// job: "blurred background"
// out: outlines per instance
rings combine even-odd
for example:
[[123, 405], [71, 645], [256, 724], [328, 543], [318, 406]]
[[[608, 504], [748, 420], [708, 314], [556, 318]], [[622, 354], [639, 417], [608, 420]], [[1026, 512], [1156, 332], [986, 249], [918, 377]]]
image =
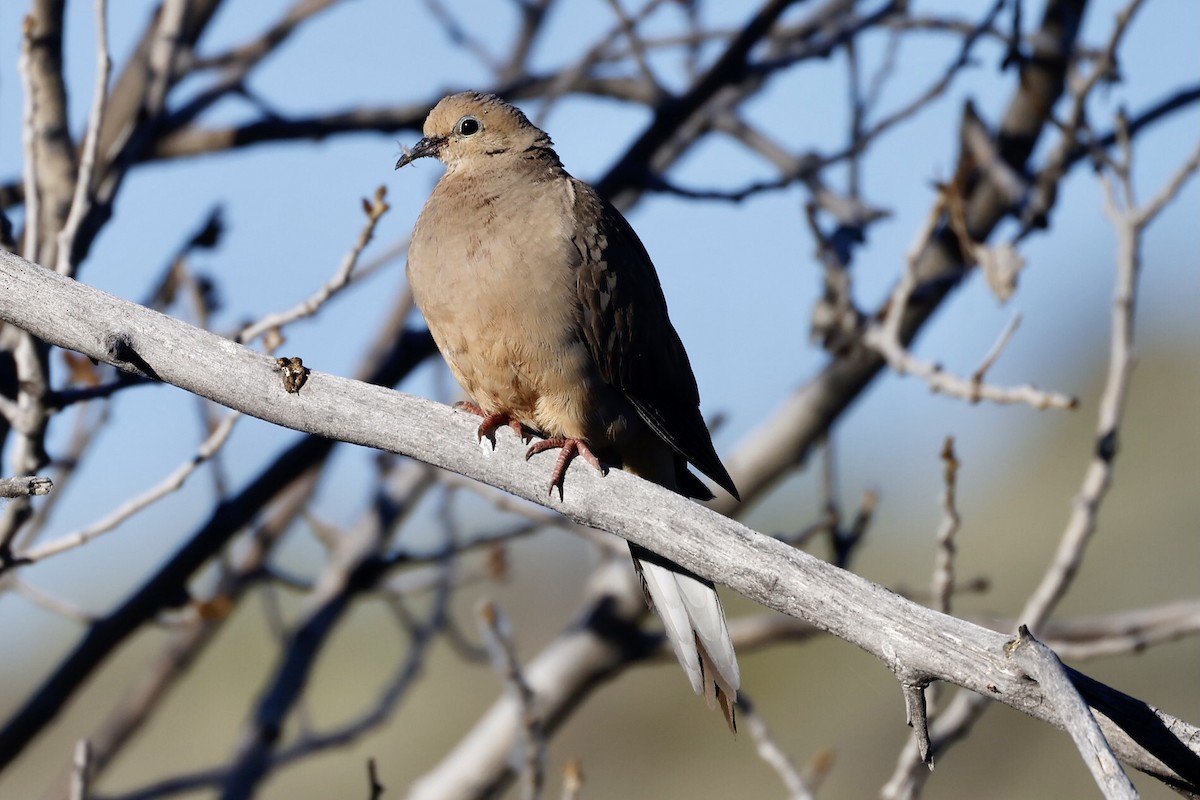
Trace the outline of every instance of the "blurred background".
[[[442, 167], [429, 160], [395, 174], [392, 167], [428, 107], [449, 91], [513, 87], [514, 101], [551, 134], [568, 171], [598, 181], [652, 121], [652, 104], [578, 89], [542, 93], [498, 76], [533, 2], [229, 2], [221, 3], [194, 50], [201, 60], [237, 51], [295, 8], [324, 5], [194, 124], [207, 131], [368, 109], [396, 109], [387, 126], [351, 125], [318, 138], [294, 135], [135, 165], [77, 276], [86, 283], [140, 303], [151, 294], [182, 247], [217, 208], [224, 226], [215, 247], [187, 252], [187, 270], [211, 286], [216, 299], [204, 320], [184, 302], [168, 312], [224, 333], [306, 299], [335, 272], [365, 223], [361, 200], [385, 185], [390, 206], [362, 260], [377, 264], [309, 319], [287, 326], [282, 351], [323, 372], [352, 376], [404, 290], [402, 244]], [[1063, 179], [1048, 228], [1020, 240], [1026, 267], [1015, 295], [1003, 304], [973, 272], [925, 328], [913, 352], [969, 376], [1017, 312], [1023, 324], [987, 378], [1002, 387], [1027, 383], [1079, 397], [1074, 412], [969, 402], [932, 393], [922, 379], [883, 372], [832, 429], [837, 499], [849, 517], [869, 489], [880, 501], [849, 568], [894, 590], [926, 591], [933, 568], [945, 437], [953, 435], [959, 460], [958, 583], [987, 585], [955, 596], [953, 612], [1007, 631], [1053, 555], [1092, 452], [1108, 352], [1117, 249], [1096, 171], [1080, 163]], [[1040, 24], [1044, 3], [811, 3], [794, 3], [777, 24], [796, 26], [842, 5], [842, 22], [888, 12], [893, 24], [862, 25], [852, 40], [773, 72], [737, 108], [742, 119], [797, 154], [834, 155], [851, 140], [853, 81], [878, 91], [868, 124], [910, 105], [957, 62], [968, 33], [997, 11], [943, 91], [875, 139], [857, 161], [836, 160], [818, 173], [823, 186], [845, 197], [854, 171], [859, 201], [887, 216], [870, 222], [852, 253], [853, 302], [866, 313], [881, 308], [905, 268], [905, 256], [957, 165], [962, 107], [969, 99], [988, 125], [997, 126], [1018, 83], [1016, 69], [1002, 69], [1014, 23], [1026, 37]], [[804, 205], [815, 201], [814, 183], [794, 182], [735, 201], [649, 190], [625, 210], [654, 259], [722, 454], [731, 453], [832, 358], [809, 333], [824, 277]], [[1200, 190], [1193, 179], [1145, 233], [1136, 326], [1137, 359], [1112, 486], [1080, 574], [1056, 617], [1103, 615], [1200, 597], [1200, 262]], [[221, 495], [250, 481], [300, 435], [250, 418], [240, 421], [219, 456], [181, 488], [93, 542], [20, 570], [21, 587], [0, 583], [0, 715], [10, 717], [80, 639], [85, 626], [44, 597], [91, 615], [113, 609], [192, 535]], [[585, 778], [581, 797], [782, 797], [785, 789], [745, 731], [732, 739], [667, 658], [633, 666], [589, 695], [549, 743], [547, 796], [558, 796], [564, 764], [578, 756]], [[910, 734], [896, 680], [878, 660], [830, 636], [743, 651], [743, 684], [783, 753], [822, 776], [821, 798], [877, 797]], [[303, 610], [306, 593], [266, 585], [251, 590], [96, 783], [101, 796], [212, 796], [214, 789], [136, 794], [159, 781], [226, 764], [277, 662], [281, 632]], [[387, 797], [400, 797], [456, 743], [505, 689], [494, 669], [438, 638], [423, 657], [416, 682], [384, 722], [348, 742], [273, 770], [260, 797], [368, 797], [365, 759], [374, 757]], [[167, 385], [138, 386], [57, 414], [46, 441], [52, 459], [68, 452], [81, 428], [99, 430], [43, 524], [38, 542], [76, 530], [149, 488], [193, 456], [210, 419], [195, 397]], [[685, 93], [759, 7], [754, 3], [551, 2], [520, 74], [560, 74], [630, 18], [645, 51], [614, 35], [592, 78], [656, 78], [664, 92]], [[923, 794], [932, 798], [1087, 797], [1097, 792], [1067, 735], [996, 704], [963, 742], [941, 756]], [[506, 569], [456, 589], [450, 611], [467, 639], [478, 642], [474, 604], [488, 596], [511, 618], [518, 656], [530, 660], [583, 609], [580, 591], [599, 560], [589, 541], [553, 527], [506, 544]], [[1157, 0], [1141, 3], [1118, 48], [1118, 79], [1090, 93], [1086, 115], [1097, 133], [1112, 130], [1119, 109], [1133, 116], [1200, 82], [1200, 4]], [[285, 732], [333, 727], [369, 708], [413, 645], [377, 597], [356, 604], [324, 647], [301, 705]], [[170, 619], [131, 636], [0, 777], [0, 798], [40, 798], [54, 787], [77, 739], [87, 736], [172, 640]], [[313, 529], [350, 530], [361, 518], [379, 479], [377, 452], [338, 445], [303, 518], [269, 556], [275, 569], [304, 583], [321, 574], [328, 553]], [[1193, 636], [1071, 666], [1191, 723], [1200, 723], [1200, 638]], [[719, 192], [779, 178], [778, 168], [731, 136], [700, 136], [664, 174], [671, 186]], [[23, 167], [22, 18], [42, 4], [9, 0], [0, 5], [0, 182], [19, 186]], [[1200, 105], [1191, 101], [1138, 132], [1131, 149], [1138, 200], [1146, 202], [1179, 170], [1200, 139]], [[821, 453], [815, 451], [799, 469], [756, 497], [741, 519], [763, 533], [796, 534], [822, 515]], [[72, 135], [83, 138], [95, 73], [95, 17], [92, 2], [65, 3], [63, 55]], [[121, 0], [107, 9], [115, 75], [127, 63], [158, 4]], [[1123, 2], [1089, 2], [1078, 43], [1093, 54], [1108, 44]], [[450, 402], [458, 390], [434, 356], [397, 388]], [[430, 494], [400, 533], [406, 543], [437, 542], [443, 501]], [[454, 507], [465, 536], [503, 524], [491, 503], [466, 495]], [[166, 107], [178, 109], [218, 82], [220, 63], [174, 85]], [[725, 594], [730, 619], [765, 613], [750, 602]], [[1146, 797], [1174, 796], [1155, 780], [1132, 776]], [[73, 380], [57, 351], [50, 360], [56, 387]], [[1030, 168], [1051, 153], [1058, 132], [1047, 131]], [[482, 570], [488, 553], [466, 553], [462, 570]], [[25, 225], [23, 204], [5, 201], [16, 231]], [[219, 577], [219, 563], [197, 579], [196, 597]], [[828, 540], [815, 536], [806, 549], [829, 558]], [[1018, 234], [1008, 221], [992, 243]], [[688, 31], [716, 32], [688, 46]], [[11, 475], [12, 437], [0, 473]]]

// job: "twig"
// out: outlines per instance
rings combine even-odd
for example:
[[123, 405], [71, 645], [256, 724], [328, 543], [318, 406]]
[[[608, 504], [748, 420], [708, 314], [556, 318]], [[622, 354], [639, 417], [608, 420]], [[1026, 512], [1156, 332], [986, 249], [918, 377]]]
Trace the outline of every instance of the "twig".
[[[624, 29], [619, 22], [605, 34], [574, 64], [559, 71], [549, 78], [542, 94], [544, 101], [538, 115], [538, 121], [544, 120], [556, 103], [568, 92], [579, 91], [590, 71], [595, 65], [615, 57], [614, 47]], [[631, 21], [634, 26], [638, 24], [668, 0], [649, 0]], [[655, 84], [648, 84], [639, 79], [636, 83], [648, 102], [655, 102], [660, 96]]]
[[744, 727], [750, 734], [754, 740], [759, 757], [765, 762], [778, 774], [784, 785], [787, 796], [791, 800], [813, 800], [814, 794], [790, 758], [780, 747], [771, 735], [766, 724], [744, 691], [739, 693], [738, 702], [738, 711]]
[[[935, 608], [944, 613], [950, 613], [953, 599], [956, 589], [955, 561], [956, 551], [955, 538], [961, 523], [956, 500], [957, 475], [960, 464], [954, 451], [954, 438], [947, 436], [941, 454], [943, 473], [942, 520], [938, 528], [934, 571], [931, 582], [930, 597]], [[943, 692], [943, 683], [918, 680], [909, 682], [902, 680], [902, 690], [904, 695], [908, 724], [913, 727], [917, 758], [932, 770], [934, 746], [929, 732], [930, 718], [929, 708], [937, 703]]]
[[97, 615], [65, 599], [41, 589], [25, 580], [18, 574], [9, 573], [3, 576], [0, 582], [0, 587], [10, 588], [32, 603], [52, 613], [82, 625], [87, 625], [93, 623]]
[[[809, 527], [809, 531], [828, 530], [835, 564], [843, 568], [847, 568], [856, 549], [865, 536], [878, 501], [878, 495], [874, 490], [866, 489], [851, 525], [847, 527], [843, 525], [843, 517], [838, 497], [835, 453], [831, 436], [827, 435], [823, 442], [821, 466], [821, 489], [823, 520]], [[806, 530], [797, 538], [802, 541], [810, 533]]]
[[1011, 341], [1022, 320], [1022, 316], [1018, 313], [1013, 315], [1008, 324], [1004, 329], [990, 351], [986, 354], [979, 366], [971, 376], [972, 382], [982, 382], [990, 370]]
[[956, 497], [957, 474], [960, 464], [954, 451], [954, 437], [946, 437], [941, 455], [944, 468], [943, 476], [944, 486], [942, 501], [942, 520], [937, 533], [937, 552], [931, 592], [936, 608], [944, 613], [950, 613], [953, 595], [955, 591], [955, 559], [956, 549], [954, 538], [961, 524], [961, 519], [957, 508]]
[[[986, 696], [963, 690], [959, 690], [953, 699], [930, 723], [928, 751], [930, 758], [966, 736], [976, 720], [989, 705], [989, 700]], [[920, 788], [931, 774], [922, 748], [923, 744], [914, 735], [902, 749], [892, 776], [881, 789], [880, 796], [885, 800], [913, 800], [920, 796]]]
[[[389, 682], [372, 702], [365, 704], [365, 712], [332, 729], [307, 735], [276, 754], [273, 760], [274, 767], [292, 763], [309, 754], [345, 745], [376, 729], [387, 721], [421, 675], [431, 646], [450, 621], [449, 610], [455, 584], [445, 581], [433, 598], [433, 606], [425, 622], [407, 627], [412, 641], [404, 662], [398, 664]], [[389, 608], [399, 615], [399, 601], [394, 595], [385, 595]]]
[[[366, 711], [356, 717], [327, 731], [306, 734], [271, 756], [268, 768], [275, 769], [292, 764], [308, 756], [334, 748], [343, 747], [375, 729], [388, 720], [400, 702], [421, 675], [430, 647], [448, 619], [448, 609], [452, 595], [447, 586], [436, 598], [427, 621], [407, 627], [411, 635], [411, 644], [404, 659], [396, 668], [390, 681], [373, 701], [366, 704]], [[219, 786], [229, 778], [229, 771], [222, 766], [177, 776], [146, 786], [122, 796], [122, 800], [155, 800], [167, 795]], [[399, 611], [395, 599], [385, 596], [389, 607], [394, 613], [407, 615], [406, 611]]]
[[39, 163], [37, 144], [37, 104], [36, 89], [32, 74], [32, 57], [33, 39], [37, 22], [31, 14], [24, 19], [21, 56], [17, 65], [24, 91], [22, 126], [22, 138], [24, 153], [24, 173], [25, 231], [23, 251], [28, 257], [35, 260], [39, 258], [39, 238], [41, 218], [41, 197], [39, 175]]
[[[188, 606], [182, 624], [174, 627], [155, 658], [143, 666], [105, 716], [96, 723], [89, 737], [92, 748], [92, 778], [98, 777], [134, 737], [181, 679], [206, 645], [212, 642], [245, 593], [268, 577], [265, 560], [288, 529], [316, 484], [315, 477], [311, 475], [296, 483], [253, 529], [235, 557], [235, 563], [221, 578], [217, 587]], [[52, 795], [61, 796], [57, 787]], [[64, 782], [61, 776], [55, 787]]]
[[[39, 472], [49, 461], [45, 448], [45, 438], [50, 412], [45, 401], [49, 390], [48, 346], [25, 330], [18, 330], [11, 353], [18, 380], [15, 416], [9, 423], [16, 434], [11, 453], [9, 468], [15, 474]], [[29, 495], [14, 497], [0, 515], [0, 563], [7, 557], [18, 532], [31, 516], [33, 511]]]
[[[1044, 226], [1057, 197], [1057, 185], [1081, 145], [1079, 140], [1082, 133], [1089, 130], [1086, 114], [1087, 102], [1095, 88], [1104, 80], [1113, 78], [1117, 67], [1117, 51], [1133, 18], [1144, 0], [1131, 0], [1129, 4], [1116, 15], [1115, 23], [1106, 45], [1096, 58], [1091, 72], [1071, 90], [1071, 106], [1064, 123], [1052, 120], [1064, 134], [1033, 181], [1034, 191], [1022, 214], [1024, 228], [1016, 238], [1022, 238], [1036, 228]], [[1082, 145], [1090, 149], [1094, 158], [1103, 154], [1100, 141], [1094, 139]]]
[[182, 30], [185, 26], [188, 13], [188, 0], [164, 0], [158, 16], [158, 22], [149, 56], [149, 62], [151, 78], [146, 88], [146, 105], [149, 112], [154, 115], [160, 114], [165, 107], [167, 95], [176, 78], [177, 68], [176, 62]]
[[424, 0], [424, 4], [431, 15], [441, 26], [452, 44], [461, 47], [473, 55], [492, 73], [499, 73], [504, 69], [498, 58], [492, 55], [482, 40], [470, 34], [445, 6], [441, 0]]
[[633, 58], [643, 79], [658, 92], [662, 91], [660, 84], [649, 64], [644, 43], [637, 29], [637, 22], [629, 17], [625, 12], [619, 0], [607, 0], [609, 6], [617, 18], [621, 29], [628, 43]]
[[61, 410], [78, 403], [101, 399], [107, 399], [123, 389], [135, 386], [147, 385], [151, 382], [144, 377], [124, 372], [117, 372], [113, 380], [92, 386], [79, 386], [51, 391], [47, 398], [47, 406], [53, 410]]
[[[385, 482], [376, 493], [368, 514], [340, 540], [336, 551], [330, 555], [300, 618], [290, 629], [278, 665], [257, 698], [253, 718], [246, 724], [237, 752], [219, 779], [226, 797], [249, 797], [279, 763], [279, 733], [289, 715], [303, 700], [312, 671], [325, 643], [350, 610], [355, 598], [375, 588], [392, 563], [382, 556], [392, 535], [424, 495], [425, 490], [431, 483], [428, 469], [404, 470], [395, 481]], [[311, 742], [314, 736], [309, 732], [300, 742]]]
[[726, 96], [731, 103], [737, 96], [727, 90], [740, 84], [750, 77], [751, 67], [748, 60], [751, 52], [771, 31], [778, 20], [797, 0], [769, 0], [745, 25], [706, 72], [694, 82], [690, 90], [670, 103], [656, 109], [653, 120], [609, 172], [596, 183], [596, 190], [619, 208], [628, 206], [640, 194], [647, 171], [663, 172], [665, 159], [671, 155], [668, 145], [679, 138], [701, 109], [711, 104], [718, 95]]
[[374, 758], [370, 757], [367, 761], [367, 772], [368, 776], [369, 800], [380, 800], [384, 794], [385, 788], [378, 778], [376, 762]]
[[82, 148], [74, 193], [67, 219], [58, 234], [57, 259], [56, 270], [62, 274], [73, 275], [77, 266], [74, 262], [74, 244], [78, 231], [90, 208], [93, 183], [99, 146], [100, 134], [108, 99], [108, 85], [112, 68], [112, 60], [109, 52], [107, 26], [107, 0], [95, 0], [97, 62], [92, 104]]
[[828, 435], [823, 438], [821, 450], [819, 492], [821, 500], [821, 508], [823, 520], [829, 531], [835, 555], [835, 561], [843, 566], [848, 563], [848, 557], [843, 557], [840, 542], [840, 527], [841, 515], [838, 497], [837, 472], [837, 461], [832, 437]]
[[1051, 408], [1074, 409], [1078, 401], [1069, 395], [1040, 390], [1032, 386], [1000, 387], [981, 381], [982, 375], [1011, 335], [1011, 323], [970, 380], [945, 372], [940, 365], [920, 359], [905, 348], [900, 339], [900, 328], [905, 308], [917, 287], [916, 260], [932, 238], [941, 218], [943, 203], [938, 203], [933, 209], [909, 254], [909, 265], [889, 300], [882, 322], [871, 322], [863, 332], [862, 341], [885, 358], [890, 367], [900, 374], [912, 374], [924, 380], [935, 393], [942, 393], [974, 403], [985, 400], [1001, 404], [1023, 403], [1039, 409]]
[[76, 744], [74, 751], [72, 778], [70, 789], [70, 800], [87, 800], [89, 793], [91, 751], [88, 739], [79, 739]]
[[965, 31], [964, 41], [955, 60], [948, 65], [940, 78], [907, 104], [885, 117], [865, 131], [864, 138], [868, 140], [874, 139], [898, 124], [909, 118], [946, 92], [955, 80], [971, 62], [975, 45], [986, 35], [995, 33], [993, 25], [996, 17], [1006, 4], [1005, 0], [996, 0], [982, 20]]
[[[789, 158], [784, 165], [773, 159], [781, 172], [779, 178], [755, 181], [737, 189], [726, 190], [685, 188], [656, 174], [646, 188], [696, 199], [724, 200], [738, 202], [757, 194], [786, 188], [799, 180], [815, 174], [825, 167], [844, 161], [854, 162], [871, 142], [929, 105], [944, 93], [969, 61], [975, 45], [985, 33], [991, 31], [991, 22], [1004, 5], [1003, 0], [997, 0], [983, 22], [971, 28], [955, 61], [948, 66], [942, 77], [911, 102], [866, 130], [861, 130], [861, 120], [857, 134], [845, 148], [832, 154], [823, 156], [811, 154]], [[851, 34], [869, 25], [891, 18], [892, 11], [887, 6], [869, 19], [850, 22], [847, 30], [822, 42], [810, 52], [788, 54], [788, 62], [801, 57], [815, 57], [826, 53], [831, 42], [845, 38], [848, 47], [853, 40]], [[871, 221], [883, 216], [874, 214], [864, 219]], [[778, 69], [778, 59], [769, 65]], [[760, 64], [755, 68], [762, 69], [768, 65]], [[878, 90], [878, 79], [872, 91]]]
[[[1035, 627], [1042, 625], [1065, 591], [1082, 558], [1083, 549], [1094, 525], [1095, 505], [1105, 494], [1115, 438], [1101, 435], [1097, 455], [1085, 476], [1083, 489], [1077, 500], [1053, 563], [1039, 587], [1027, 602], [1019, 620]], [[988, 705], [986, 697], [960, 691], [940, 715], [933, 732], [934, 748], [939, 751], [967, 735]], [[929, 773], [920, 769], [915, 745], [909, 745], [901, 753], [895, 772], [882, 792], [885, 798], [913, 797]], [[1089, 151], [1085, 147], [1064, 145], [1050, 160], [1054, 168], [1044, 169], [1038, 179], [1038, 189], [1052, 199], [1066, 167]], [[1177, 95], [1153, 107], [1138, 118], [1138, 125], [1148, 124], [1171, 110], [1200, 99], [1200, 88]], [[1117, 333], [1123, 326], [1121, 305], [1119, 301], [1114, 307], [1113, 341], [1108, 383], [1114, 387], [1128, 378], [1117, 362]], [[1119, 138], [1115, 133], [1095, 140], [1094, 147], [1106, 147]], [[1082, 92], [1076, 92], [1074, 117], [1082, 118]], [[1124, 27], [1119, 24], [1110, 40], [1110, 49], [1114, 49]], [[1119, 272], [1125, 259], [1123, 255], [1118, 260]], [[1130, 131], [1133, 125], [1117, 127]]]
[[[621, 558], [628, 558], [628, 546], [620, 539], [588, 526], [579, 524], [555, 512], [524, 502], [493, 486], [450, 473], [443, 473], [439, 480], [449, 488], [468, 491], [484, 499], [498, 511], [524, 517], [529, 523], [525, 525], [517, 525], [505, 530], [494, 530], [457, 544], [459, 550], [500, 543], [532, 533], [538, 532], [541, 528], [552, 527], [572, 533], [593, 545], [600, 551]], [[428, 557], [415, 553], [404, 555], [409, 561], [420, 560]]]
[[1009, 644], [1005, 652], [1044, 688], [1046, 697], [1055, 704], [1083, 760], [1105, 797], [1111, 800], [1131, 800], [1139, 796], [1102, 733], [1090, 709], [1076, 689], [1058, 657], [1050, 649], [1040, 642], [1022, 624], [1018, 631], [1018, 638]]
[[554, 0], [521, 0], [515, 3], [521, 15], [521, 28], [509, 48], [509, 56], [504, 66], [496, 75], [502, 83], [517, 81], [526, 71], [528, 58], [543, 27], [548, 12], [552, 6]]
[[[99, 404], [81, 409], [75, 416], [73, 428], [67, 442], [56, 455], [55, 461], [56, 473], [54, 479], [56, 489], [35, 510], [35, 514], [23, 527], [14, 544], [14, 549], [26, 550], [31, 543], [37, 541], [45, 525], [52, 517], [57, 506], [67, 494], [72, 481], [89, 448], [96, 440], [98, 435], [111, 416], [111, 407], [107, 404]], [[56, 407], [53, 396], [48, 404], [50, 408]]]
[[236, 68], [240, 77], [244, 77], [249, 68], [257, 64], [265, 57], [277, 51], [281, 44], [304, 22], [336, 4], [340, 0], [296, 0], [277, 22], [256, 38], [223, 53], [205, 58], [197, 58], [191, 65], [192, 71], [226, 68]]
[[[1070, 619], [1053, 618], [1043, 623], [1041, 630], [1042, 639], [1064, 659], [1083, 660], [1142, 652], [1157, 644], [1173, 641], [1200, 633], [1200, 600], [1183, 600], [1152, 607]], [[997, 629], [1013, 630], [1017, 623], [1013, 621], [992, 619], [988, 622]]]
[[[1115, 460], [1118, 450], [1118, 436], [1134, 365], [1134, 325], [1143, 231], [1200, 167], [1200, 149], [1199, 145], [1153, 200], [1143, 208], [1124, 207], [1106, 170], [1099, 174], [1105, 193], [1105, 212], [1116, 229], [1118, 239], [1117, 274], [1112, 308], [1108, 371], [1099, 406], [1096, 445], [1055, 556], [1039, 584], [1027, 601], [1018, 619], [1035, 631], [1044, 622], [1071, 586], [1095, 528], [1100, 509], [1111, 485]], [[1130, 165], [1126, 163], [1121, 169], [1127, 199], [1131, 197]]]
[[237, 342], [249, 343], [270, 330], [278, 329], [293, 321], [313, 315], [332, 297], [350, 283], [360, 255], [372, 239], [377, 223], [391, 207], [385, 202], [386, 187], [380, 186], [375, 193], [373, 201], [363, 200], [362, 205], [368, 219], [351, 250], [345, 255], [335, 275], [308, 299], [289, 310], [270, 315], [244, 328], [237, 336]]
[[[267, 57], [277, 52], [302, 24], [339, 1], [337, 0], [297, 0], [277, 22], [254, 39], [227, 52], [208, 58], [195, 58], [195, 53], [189, 53], [193, 60], [188, 64], [192, 73], [220, 67], [223, 72], [213, 82], [176, 108], [170, 110], [162, 124], [163, 137], [192, 123], [202, 114], [231, 93], [239, 93], [247, 99], [253, 101], [247, 89], [247, 80], [253, 70]], [[262, 103], [256, 103], [265, 117], [274, 118], [276, 113], [262, 108]]]
[[[897, 65], [901, 41], [901, 29], [907, 15], [897, 20], [892, 20], [889, 24], [890, 30], [883, 55], [877, 68], [870, 81], [862, 100], [865, 115], [870, 113], [878, 104], [888, 81], [898, 74]], [[975, 24], [968, 24], [968, 32], [974, 32]]]
[[52, 490], [53, 482], [49, 477], [41, 476], [24, 476], [9, 478], [0, 478], [0, 498], [10, 498], [33, 495], [46, 495]]
[[901, 688], [906, 710], [906, 724], [913, 729], [914, 738], [919, 758], [931, 771], [934, 767], [933, 750], [929, 730], [929, 721], [926, 698], [926, 686], [921, 682], [914, 682], [901, 678]]
[[[1004, 387], [960, 377], [947, 372], [938, 364], [918, 358], [896, 340], [883, 335], [884, 328], [873, 322], [864, 333], [863, 341], [884, 357], [893, 370], [902, 375], [910, 374], [925, 381], [931, 391], [975, 403], [984, 400], [1000, 404], [1024, 404], [1036, 409], [1050, 408], [1072, 410], [1079, 405], [1075, 397], [1057, 392], [1041, 390], [1031, 385]], [[892, 309], [900, 309], [903, 305], [891, 305]], [[898, 292], [892, 299], [902, 299]]]
[[1134, 211], [1133, 225], [1139, 232], [1149, 225], [1158, 214], [1176, 197], [1188, 180], [1200, 170], [1200, 143], [1184, 164], [1174, 173], [1167, 183], [1151, 201], [1140, 209]]
[[524, 756], [521, 760], [521, 795], [524, 800], [536, 800], [542, 796], [546, 755], [546, 736], [536, 702], [536, 696], [525, 676], [511, 637], [511, 624], [495, 604], [488, 600], [483, 600], [477, 605], [476, 612], [493, 665], [519, 703], [523, 725]]
[[158, 484], [142, 494], [130, 500], [100, 520], [78, 531], [65, 535], [22, 554], [21, 558], [26, 563], [34, 563], [82, 545], [113, 529], [147, 507], [180, 488], [195, 471], [220, 450], [228, 438], [234, 425], [241, 417], [241, 413], [233, 412], [225, 415], [221, 422], [198, 448], [196, 454], [181, 465]]
[[[775, 538], [797, 547], [803, 547], [817, 535], [827, 535], [831, 541], [835, 541], [840, 535], [833, 531], [833, 527], [829, 519], [825, 514], [797, 531], [786, 531], [775, 534]], [[858, 539], [865, 531], [878, 500], [876, 493], [868, 488], [863, 494], [859, 509], [847, 537], [849, 539]]]
[[568, 760], [563, 769], [563, 784], [561, 796], [562, 800], [579, 800], [584, 781], [581, 758], [574, 756]]

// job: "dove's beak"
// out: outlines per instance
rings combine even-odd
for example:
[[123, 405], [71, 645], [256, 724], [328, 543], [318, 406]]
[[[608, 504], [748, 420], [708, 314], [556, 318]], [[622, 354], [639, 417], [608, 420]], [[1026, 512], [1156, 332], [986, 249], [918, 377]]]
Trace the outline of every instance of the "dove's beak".
[[438, 157], [447, 140], [445, 137], [424, 137], [411, 149], [402, 155], [395, 165], [396, 170], [418, 159], [430, 156]]

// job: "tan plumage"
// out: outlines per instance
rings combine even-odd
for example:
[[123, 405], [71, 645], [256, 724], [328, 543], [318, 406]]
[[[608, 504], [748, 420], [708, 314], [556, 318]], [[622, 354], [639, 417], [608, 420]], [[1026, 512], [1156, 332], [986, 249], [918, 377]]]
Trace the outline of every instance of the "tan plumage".
[[[550, 483], [561, 487], [562, 473], [574, 453], [621, 468], [688, 496], [707, 500], [713, 494], [686, 466], [690, 463], [736, 497], [736, 488], [717, 455], [699, 409], [699, 394], [687, 355], [669, 319], [665, 299], [649, 255], [624, 217], [589, 186], [566, 173], [547, 135], [530, 123], [522, 112], [492, 95], [469, 92], [445, 97], [429, 114], [421, 141], [398, 161], [397, 168], [424, 156], [435, 156], [447, 167], [417, 221], [409, 251], [408, 275], [413, 294], [450, 369], [484, 419], [481, 436], [504, 424], [518, 424], [547, 438], [549, 446], [564, 448]], [[722, 709], [731, 728], [740, 675], [721, 606], [711, 583], [636, 545], [630, 547], [648, 597], [663, 620], [670, 641], [695, 690]]]

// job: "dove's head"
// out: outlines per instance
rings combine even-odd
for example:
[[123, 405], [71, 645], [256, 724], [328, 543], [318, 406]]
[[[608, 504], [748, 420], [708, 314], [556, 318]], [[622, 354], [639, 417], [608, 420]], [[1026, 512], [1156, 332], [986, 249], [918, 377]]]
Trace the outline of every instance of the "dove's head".
[[423, 126], [423, 138], [396, 162], [397, 169], [420, 158], [433, 156], [452, 168], [465, 163], [484, 164], [495, 158], [530, 156], [544, 157], [548, 154], [555, 159], [550, 138], [530, 122], [522, 111], [493, 95], [476, 92], [464, 92], [443, 98], [432, 110]]

